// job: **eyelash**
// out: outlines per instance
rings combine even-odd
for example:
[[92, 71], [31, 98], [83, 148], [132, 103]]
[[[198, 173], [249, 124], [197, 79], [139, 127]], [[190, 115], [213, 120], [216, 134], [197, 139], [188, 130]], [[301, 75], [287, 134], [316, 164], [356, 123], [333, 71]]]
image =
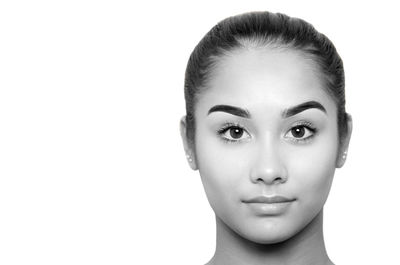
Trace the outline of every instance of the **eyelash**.
[[240, 128], [244, 130], [247, 134], [249, 134], [245, 128], [241, 125], [237, 123], [225, 123], [222, 128], [220, 128], [217, 132], [220, 137], [224, 142], [229, 143], [235, 143], [243, 141], [244, 140], [234, 140], [223, 137], [222, 135], [228, 131], [229, 129], [236, 128]]
[[[312, 133], [313, 134], [305, 138], [290, 138], [290, 140], [296, 143], [306, 143], [310, 141], [316, 134], [318, 131], [316, 127], [311, 123], [306, 121], [300, 121], [291, 127], [285, 134], [285, 135], [290, 132], [293, 128], [300, 127], [304, 127]], [[230, 129], [235, 128], [239, 128], [243, 130], [248, 134], [250, 135], [247, 131], [244, 126], [243, 126], [238, 123], [225, 123], [221, 128], [217, 130], [217, 133], [220, 137], [220, 139], [227, 143], [237, 143], [242, 141], [244, 140], [234, 140], [223, 137], [223, 134], [227, 132]]]
[[299, 127], [304, 127], [309, 130], [312, 134], [309, 136], [305, 138], [291, 138], [290, 140], [295, 142], [298, 143], [306, 143], [310, 141], [316, 134], [318, 130], [317, 129], [312, 123], [305, 121], [299, 121], [299, 122], [292, 126], [285, 135], [289, 132], [294, 128]]

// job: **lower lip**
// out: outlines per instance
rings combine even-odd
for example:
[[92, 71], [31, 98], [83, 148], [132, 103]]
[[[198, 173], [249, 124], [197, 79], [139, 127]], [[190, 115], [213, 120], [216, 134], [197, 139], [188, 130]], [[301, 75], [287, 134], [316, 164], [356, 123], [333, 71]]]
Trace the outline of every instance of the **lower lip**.
[[256, 215], [269, 216], [281, 215], [287, 211], [293, 202], [294, 201], [287, 201], [289, 202], [271, 203], [246, 203], [246, 205], [248, 205], [250, 209], [256, 213]]

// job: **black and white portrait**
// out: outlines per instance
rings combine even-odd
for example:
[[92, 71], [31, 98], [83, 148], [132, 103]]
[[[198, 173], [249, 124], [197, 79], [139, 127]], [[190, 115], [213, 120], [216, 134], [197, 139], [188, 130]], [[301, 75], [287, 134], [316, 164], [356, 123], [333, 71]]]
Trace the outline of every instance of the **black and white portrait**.
[[398, 190], [400, 183], [397, 163], [400, 144], [396, 137], [399, 127], [397, 64], [400, 59], [397, 8], [394, 2], [252, 1], [150, 1], [64, 1], [14, 1], [0, 3], [0, 264], [142, 264], [257, 265], [400, 264], [397, 253], [400, 221]]

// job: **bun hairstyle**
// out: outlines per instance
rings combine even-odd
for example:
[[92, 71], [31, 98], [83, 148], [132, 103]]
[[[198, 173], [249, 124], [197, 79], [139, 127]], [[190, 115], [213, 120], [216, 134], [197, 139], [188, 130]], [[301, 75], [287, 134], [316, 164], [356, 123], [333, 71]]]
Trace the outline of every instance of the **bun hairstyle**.
[[345, 81], [343, 63], [332, 42], [324, 35], [320, 33], [310, 24], [302, 19], [294, 18], [279, 13], [261, 12], [251, 12], [224, 19], [211, 29], [200, 41], [191, 54], [186, 69], [184, 86], [186, 107], [187, 136], [191, 145], [195, 148], [194, 142], [195, 136], [195, 106], [200, 94], [207, 89], [207, 84], [219, 59], [230, 52], [243, 48], [255, 48], [268, 47], [282, 49], [290, 49], [300, 51], [305, 58], [310, 59], [316, 64], [319, 75], [324, 84], [323, 88], [332, 98], [336, 104], [337, 108], [339, 144], [345, 138], [347, 130], [347, 115], [345, 109]]

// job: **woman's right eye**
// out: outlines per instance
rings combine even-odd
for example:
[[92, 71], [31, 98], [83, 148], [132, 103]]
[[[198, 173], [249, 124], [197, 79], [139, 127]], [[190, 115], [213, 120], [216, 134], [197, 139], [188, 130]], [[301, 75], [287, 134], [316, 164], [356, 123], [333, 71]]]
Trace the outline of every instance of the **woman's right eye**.
[[242, 141], [246, 139], [249, 139], [250, 137], [249, 133], [243, 128], [237, 125], [230, 125], [226, 127], [224, 127], [218, 131], [218, 133], [221, 137], [224, 140], [230, 142], [237, 142]]

